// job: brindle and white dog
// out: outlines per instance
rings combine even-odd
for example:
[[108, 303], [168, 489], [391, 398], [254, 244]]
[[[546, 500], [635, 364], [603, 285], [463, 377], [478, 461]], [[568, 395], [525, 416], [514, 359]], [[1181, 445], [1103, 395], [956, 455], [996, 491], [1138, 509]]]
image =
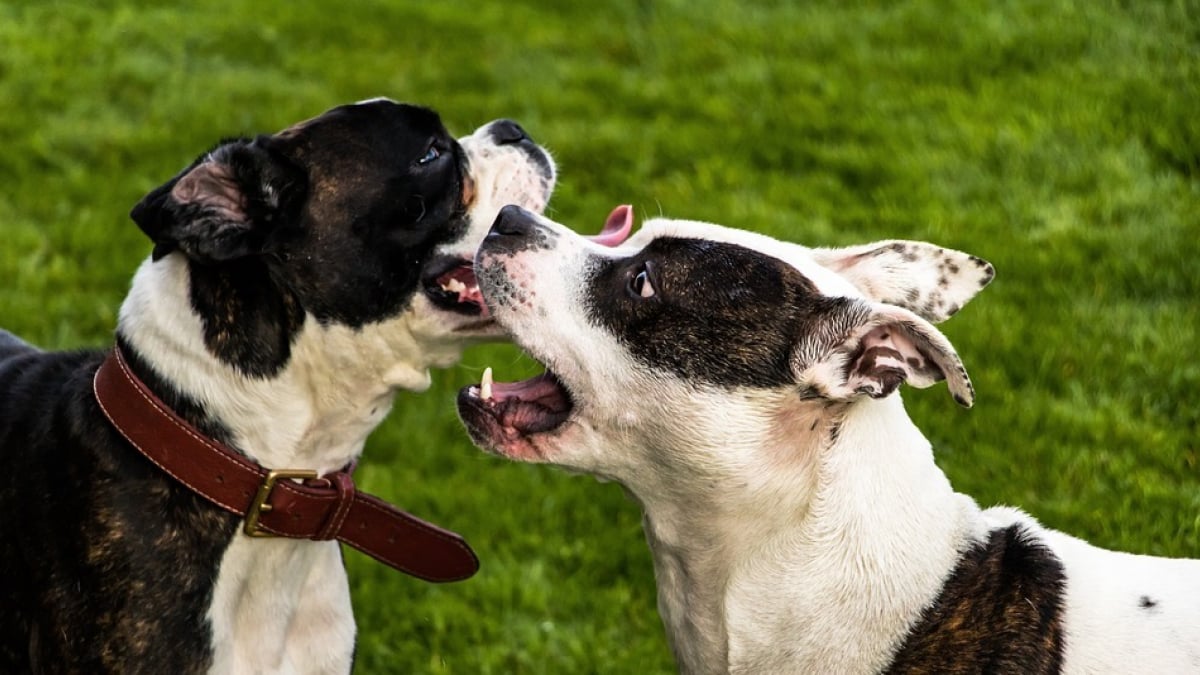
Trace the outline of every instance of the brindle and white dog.
[[[466, 343], [502, 335], [480, 305], [470, 265], [474, 250], [503, 205], [515, 202], [535, 211], [545, 207], [555, 180], [553, 160], [512, 121], [499, 120], [456, 142], [432, 110], [379, 99], [336, 108], [278, 133], [223, 142], [136, 205], [131, 216], [155, 244], [120, 310], [116, 336], [134, 371], [170, 407], [211, 437], [231, 446], [266, 468], [297, 467], [323, 475], [357, 460], [368, 435], [386, 415], [397, 390], [421, 390], [429, 384], [429, 368], [452, 364]], [[0, 333], [0, 590], [0, 673], [345, 673], [352, 667], [355, 626], [338, 542], [247, 538], [236, 519], [174, 482], [131, 448], [100, 414], [91, 383], [104, 352], [46, 353]]]
[[809, 249], [755, 234], [697, 222], [653, 220], [628, 242], [615, 248], [589, 243], [558, 224], [513, 207], [505, 209], [477, 255], [476, 270], [485, 301], [516, 342], [549, 368], [546, 374], [522, 383], [483, 383], [460, 392], [459, 411], [478, 445], [513, 459], [551, 463], [621, 482], [644, 507], [644, 529], [654, 557], [660, 611], [683, 673], [1172, 673], [1200, 673], [1200, 562], [1110, 552], [1045, 527], [1013, 508], [985, 509], [953, 489], [933, 461], [930, 444], [907, 416], [897, 390], [902, 381], [922, 388], [944, 378], [958, 403], [972, 405], [973, 390], [952, 344], [931, 324], [951, 315], [992, 279], [992, 267], [980, 259], [923, 243], [894, 241], [845, 249]]

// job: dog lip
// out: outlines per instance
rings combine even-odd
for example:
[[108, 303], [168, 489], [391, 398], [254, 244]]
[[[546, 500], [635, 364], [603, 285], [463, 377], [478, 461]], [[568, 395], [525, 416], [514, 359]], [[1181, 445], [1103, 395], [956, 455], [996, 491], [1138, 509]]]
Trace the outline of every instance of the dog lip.
[[[479, 293], [472, 260], [468, 258], [446, 256], [435, 259], [428, 264], [422, 278], [422, 290], [428, 299], [438, 308], [451, 312], [490, 319], [490, 315]], [[460, 290], [451, 290], [448, 286], [459, 285]]]
[[467, 386], [460, 390], [457, 401], [459, 412], [473, 438], [479, 445], [504, 455], [519, 459], [530, 459], [528, 450], [532, 436], [555, 431], [564, 425], [571, 416], [575, 406], [569, 392], [552, 371], [548, 371], [529, 379], [511, 383], [496, 382], [491, 385], [491, 398], [482, 399], [479, 385]]

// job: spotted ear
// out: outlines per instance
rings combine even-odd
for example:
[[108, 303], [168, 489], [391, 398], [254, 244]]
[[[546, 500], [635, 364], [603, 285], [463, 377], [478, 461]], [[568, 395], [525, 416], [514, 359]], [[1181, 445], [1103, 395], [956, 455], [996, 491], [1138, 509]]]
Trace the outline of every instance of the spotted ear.
[[840, 274], [852, 283], [869, 299], [905, 308], [934, 323], [945, 320], [955, 313], [993, 279], [995, 273], [992, 264], [975, 256], [923, 242], [891, 240], [859, 246], [834, 249], [814, 249], [811, 254], [819, 264]]
[[920, 389], [945, 379], [956, 402], [966, 407], [973, 405], [974, 391], [964, 366], [948, 339], [931, 324], [913, 312], [894, 306], [851, 299], [840, 299], [820, 320], [821, 326], [801, 338], [793, 352], [792, 368], [803, 390], [813, 396], [844, 401], [864, 395], [879, 399], [890, 395], [904, 382]]
[[286, 160], [265, 148], [261, 142], [241, 139], [225, 143], [203, 156], [170, 181], [149, 193], [131, 211], [131, 217], [154, 243], [154, 260], [178, 249], [192, 259], [204, 262], [218, 262], [262, 253], [279, 223], [295, 215], [306, 181], [303, 172]]

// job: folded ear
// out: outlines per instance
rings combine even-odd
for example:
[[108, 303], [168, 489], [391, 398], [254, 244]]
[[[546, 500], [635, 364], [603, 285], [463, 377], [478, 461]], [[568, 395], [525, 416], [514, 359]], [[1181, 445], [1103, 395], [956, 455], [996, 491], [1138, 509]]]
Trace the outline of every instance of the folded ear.
[[831, 307], [820, 320], [824, 325], [802, 337], [793, 352], [792, 366], [798, 382], [805, 390], [823, 398], [846, 401], [864, 394], [878, 399], [890, 395], [904, 382], [923, 389], [945, 378], [955, 401], [967, 408], [973, 404], [974, 391], [964, 366], [947, 338], [932, 325], [911, 311], [889, 305], [846, 299]]
[[199, 159], [172, 180], [149, 193], [131, 211], [131, 217], [155, 244], [153, 255], [155, 260], [177, 249], [192, 259], [207, 262], [223, 261], [264, 252], [270, 236], [280, 221], [295, 215], [294, 208], [302, 197], [305, 178], [303, 172], [286, 160], [264, 148], [260, 142], [241, 139], [224, 143]]
[[814, 249], [811, 254], [819, 264], [840, 274], [852, 283], [869, 299], [905, 308], [934, 323], [948, 319], [994, 278], [994, 268], [990, 263], [972, 255], [922, 242], [891, 240], [853, 247], [834, 249]]

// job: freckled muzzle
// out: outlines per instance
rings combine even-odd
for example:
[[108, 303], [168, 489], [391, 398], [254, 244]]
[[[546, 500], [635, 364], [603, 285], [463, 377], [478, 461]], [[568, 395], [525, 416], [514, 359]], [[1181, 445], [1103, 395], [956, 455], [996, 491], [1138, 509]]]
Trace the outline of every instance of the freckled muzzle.
[[[464, 387], [459, 393], [457, 400], [459, 414], [474, 442], [483, 448], [510, 458], [526, 461], [544, 460], [534, 443], [536, 435], [553, 433], [569, 421], [575, 406], [571, 393], [557, 375], [550, 370], [530, 379], [509, 383], [493, 381], [492, 368], [487, 368], [480, 384]], [[508, 277], [507, 268], [501, 261], [527, 252], [550, 248], [561, 235], [542, 225], [534, 215], [516, 206], [507, 206], [502, 209], [477, 254], [476, 270], [483, 300], [497, 310], [511, 303], [519, 287]], [[601, 233], [588, 239], [604, 246], [618, 246], [626, 240], [632, 230], [632, 208], [619, 205], [609, 216]]]

